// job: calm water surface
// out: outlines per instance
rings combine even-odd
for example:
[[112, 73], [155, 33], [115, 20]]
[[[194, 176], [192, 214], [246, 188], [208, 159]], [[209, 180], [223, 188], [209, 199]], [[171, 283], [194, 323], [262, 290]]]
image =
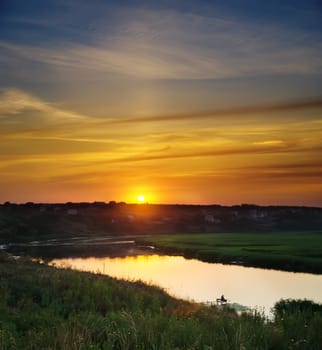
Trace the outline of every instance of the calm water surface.
[[322, 275], [316, 275], [304, 273], [298, 273], [230, 265], [225, 265], [217, 263], [208, 263], [193, 259], [189, 259], [179, 256], [140, 255], [120, 258], [74, 258], [54, 260], [50, 263], [60, 267], [70, 267], [74, 269], [104, 274], [114, 277], [132, 280], [141, 280], [162, 287], [170, 294], [176, 297], [193, 300], [199, 302], [212, 302], [223, 293], [230, 303], [236, 303], [253, 308], [257, 308], [263, 311], [268, 315], [270, 310], [276, 302], [282, 298], [307, 299], [322, 303]]

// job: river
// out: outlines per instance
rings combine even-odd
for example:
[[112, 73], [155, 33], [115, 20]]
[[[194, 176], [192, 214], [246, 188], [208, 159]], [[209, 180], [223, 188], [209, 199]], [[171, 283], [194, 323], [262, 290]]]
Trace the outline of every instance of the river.
[[194, 259], [187, 259], [181, 256], [153, 255], [138, 255], [139, 256], [116, 257], [118, 258], [103, 257], [55, 259], [49, 263], [58, 267], [68, 267], [78, 270], [93, 272], [129, 280], [141, 280], [146, 283], [157, 285], [173, 296], [198, 302], [207, 302], [214, 303], [223, 293], [231, 305], [237, 304], [261, 311], [270, 317], [270, 310], [279, 299], [308, 299], [322, 304], [322, 275], [318, 275], [306, 273], [298, 273], [266, 269], [204, 262]]

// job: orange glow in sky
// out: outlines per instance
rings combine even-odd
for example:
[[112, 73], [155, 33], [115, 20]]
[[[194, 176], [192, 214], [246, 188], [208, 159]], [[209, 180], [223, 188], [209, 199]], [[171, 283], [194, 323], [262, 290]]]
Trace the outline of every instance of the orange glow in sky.
[[[128, 2], [121, 6], [116, 2], [91, 1], [85, 8], [72, 0], [65, 3], [49, 0], [36, 7], [28, 2], [8, 2], [0, 15], [0, 202], [44, 202], [117, 201], [149, 203], [238, 204], [322, 206], [322, 81], [321, 12], [316, 10], [312, 2], [305, 2], [292, 12], [284, 2], [264, 2], [257, 5], [219, 6], [211, 2], [184, 7], [185, 2], [161, 3], [157, 7], [154, 2]], [[268, 9], [259, 11], [261, 6]]]
[[[297, 111], [258, 112], [254, 114], [238, 115], [220, 116], [209, 119], [207, 115], [193, 118], [181, 114], [171, 120], [131, 121], [102, 121], [76, 114], [50, 105], [35, 97], [16, 90], [11, 90], [2, 94], [2, 105], [8, 115], [18, 108], [19, 102], [19, 114], [24, 116], [16, 126], [12, 123], [18, 115], [12, 113], [7, 125], [3, 124], [1, 143], [1, 178], [0, 187], [2, 200], [49, 202], [111, 200], [131, 202], [168, 203], [210, 203], [231, 204], [246, 203], [267, 204], [322, 205], [322, 168], [321, 157], [322, 123], [319, 118], [321, 107], [309, 108]], [[36, 128], [24, 121], [33, 118], [33, 111], [40, 113], [42, 122]]]

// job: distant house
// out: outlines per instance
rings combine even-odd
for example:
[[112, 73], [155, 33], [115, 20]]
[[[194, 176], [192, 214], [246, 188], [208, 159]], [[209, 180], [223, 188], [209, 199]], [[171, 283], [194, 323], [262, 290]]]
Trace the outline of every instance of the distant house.
[[263, 218], [267, 217], [268, 214], [267, 211], [259, 209], [252, 209], [249, 214], [250, 218], [254, 219], [255, 220], [263, 219]]
[[78, 215], [78, 210], [76, 209], [70, 208], [72, 209], [68, 209], [67, 212], [68, 215]]
[[212, 215], [210, 214], [208, 214], [204, 216], [205, 223], [206, 222], [211, 223], [215, 223], [217, 224], [221, 222], [221, 219], [217, 218], [216, 218]]

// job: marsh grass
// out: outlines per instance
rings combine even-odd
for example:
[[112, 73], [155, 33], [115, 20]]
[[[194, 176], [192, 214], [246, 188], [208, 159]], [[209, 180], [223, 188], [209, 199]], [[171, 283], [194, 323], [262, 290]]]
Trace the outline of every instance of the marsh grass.
[[221, 308], [209, 307], [172, 298], [159, 288], [148, 286], [140, 282], [129, 282], [93, 274], [68, 270], [62, 270], [28, 261], [12, 261], [2, 256], [0, 264], [0, 350], [23, 349], [71, 349], [75, 350], [100, 349], [162, 349], [166, 350], [177, 349], [240, 349], [320, 349], [322, 323], [321, 306], [307, 301], [282, 301], [275, 306], [275, 318], [272, 322], [256, 311], [239, 315], [228, 307]]
[[302, 232], [283, 232], [261, 233], [229, 233], [185, 234], [159, 235], [152, 235], [146, 238], [141, 238], [140, 241], [157, 247], [166, 252], [183, 254], [186, 257], [192, 257], [207, 261], [217, 261], [224, 262], [239, 261], [246, 265], [261, 267], [274, 268], [291, 271], [322, 273], [322, 231], [310, 232]]

